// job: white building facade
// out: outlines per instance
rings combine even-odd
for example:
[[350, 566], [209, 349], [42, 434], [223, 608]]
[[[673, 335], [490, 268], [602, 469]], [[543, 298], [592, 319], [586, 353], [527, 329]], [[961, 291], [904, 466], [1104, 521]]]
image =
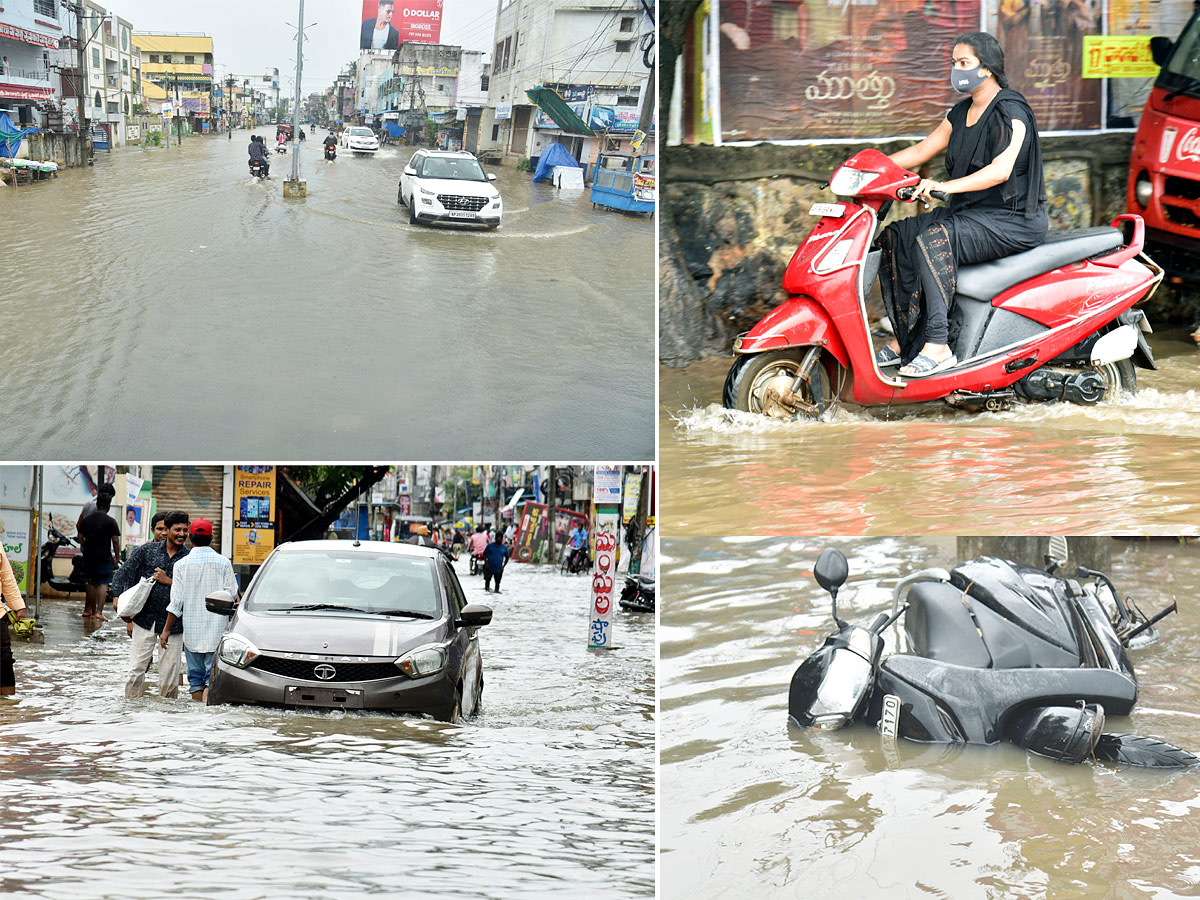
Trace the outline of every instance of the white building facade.
[[65, 32], [56, 0], [5, 0], [0, 6], [0, 110], [7, 112], [17, 127], [43, 126], [47, 115], [62, 99], [53, 77], [53, 58]]
[[[561, 142], [583, 164], [591, 162], [601, 150], [627, 150], [636, 125], [643, 91], [653, 90], [643, 52], [655, 27], [638, 0], [592, 0], [585, 5], [576, 0], [500, 0], [489, 83], [489, 107], [481, 122], [480, 149], [495, 152], [511, 163], [523, 157], [537, 158], [551, 142]], [[552, 88], [593, 131], [593, 136], [571, 134], [538, 108], [525, 92], [538, 87]]]

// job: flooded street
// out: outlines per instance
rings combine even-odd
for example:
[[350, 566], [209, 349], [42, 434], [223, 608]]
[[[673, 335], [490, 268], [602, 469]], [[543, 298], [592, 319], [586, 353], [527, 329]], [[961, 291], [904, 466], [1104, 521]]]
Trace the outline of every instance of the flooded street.
[[866, 410], [842, 406], [830, 422], [779, 422], [721, 409], [721, 388], [731, 360], [714, 360], [679, 369], [661, 369], [660, 464], [672, 477], [662, 505], [665, 534], [938, 534], [1085, 533], [1195, 534], [1200, 526], [1200, 474], [1196, 466], [1196, 436], [1200, 431], [1200, 352], [1183, 336], [1154, 335], [1152, 342], [1159, 370], [1137, 370], [1139, 392], [1116, 403], [1091, 407], [1066, 404], [1016, 405], [1004, 412], [971, 414], [939, 406], [923, 409]]
[[504, 203], [503, 225], [494, 231], [411, 226], [396, 198], [399, 175], [412, 150], [387, 146], [375, 159], [340, 151], [333, 164], [320, 159], [321, 129], [302, 146], [301, 167], [308, 198], [284, 202], [282, 193], [291, 158], [272, 154], [270, 182], [252, 180], [246, 166], [249, 131], [225, 138], [185, 138], [180, 149], [98, 151], [94, 168], [65, 170], [55, 181], [0, 191], [0, 239], [7, 259], [0, 362], [6, 374], [6, 418], [23, 424], [0, 435], [0, 458], [230, 458], [280, 454], [303, 459], [464, 457], [511, 458], [648, 459], [654, 456], [654, 221], [592, 209], [583, 192], [564, 193], [510, 168], [495, 169]]
[[82, 600], [43, 602], [46, 646], [15, 645], [19, 703], [0, 707], [0, 738], [7, 759], [0, 801], [0, 842], [6, 847], [0, 893], [49, 898], [125, 898], [133, 885], [155, 885], [155, 896], [256, 898], [384, 895], [390, 897], [629, 897], [654, 895], [654, 631], [651, 619], [620, 612], [614, 621], [620, 649], [604, 656], [586, 652], [588, 578], [561, 576], [549, 567], [509, 566], [501, 595], [484, 594], [481, 577], [468, 576], [465, 557], [456, 567], [470, 602], [492, 605], [496, 617], [480, 633], [485, 682], [482, 714], [456, 726], [425, 719], [347, 712], [321, 713], [207, 706], [149, 696], [129, 702], [120, 695], [130, 647], [119, 619], [86, 636], [79, 623]]
[[[832, 631], [828, 595], [812, 581], [812, 565], [822, 547], [837, 546], [849, 557], [850, 577], [838, 597], [839, 615], [860, 624], [891, 607], [891, 589], [900, 576], [924, 567], [957, 563], [953, 539], [664, 539], [665, 585], [660, 639], [661, 881], [663, 898], [773, 897], [886, 898], [1164, 897], [1196, 896], [1200, 878], [1200, 774], [1056, 763], [1011, 746], [950, 748], [899, 741], [892, 745], [866, 725], [828, 732], [788, 729], [786, 693], [794, 669]], [[1130, 719], [1110, 718], [1106, 730], [1151, 734], [1189, 750], [1200, 751], [1200, 544], [1114, 542], [1112, 579], [1146, 611], [1179, 601], [1180, 614], [1160, 622], [1161, 641], [1130, 654], [1141, 685], [1140, 699]]]

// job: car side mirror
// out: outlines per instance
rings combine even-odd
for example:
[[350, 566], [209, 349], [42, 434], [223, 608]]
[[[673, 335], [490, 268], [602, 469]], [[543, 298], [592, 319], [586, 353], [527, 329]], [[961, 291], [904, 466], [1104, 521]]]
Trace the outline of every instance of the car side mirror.
[[415, 169], [411, 167], [406, 167], [404, 170], [404, 174], [409, 175], [415, 175]]
[[497, 176], [493, 173], [487, 173], [486, 177], [489, 182], [494, 181], [495, 181]]
[[1150, 38], [1150, 49], [1153, 61], [1157, 65], [1161, 67], [1165, 63], [1173, 48], [1173, 43], [1170, 38], [1158, 36]]
[[212, 613], [230, 616], [236, 611], [237, 601], [227, 590], [218, 590], [206, 596], [205, 601], [206, 609]]
[[477, 627], [490, 624], [493, 613], [492, 608], [479, 604], [467, 604], [462, 609], [456, 624], [460, 627]]

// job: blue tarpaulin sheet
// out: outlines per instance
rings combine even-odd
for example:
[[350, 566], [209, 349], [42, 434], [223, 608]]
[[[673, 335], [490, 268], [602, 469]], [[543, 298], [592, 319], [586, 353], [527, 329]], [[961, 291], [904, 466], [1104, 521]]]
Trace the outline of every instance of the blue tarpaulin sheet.
[[383, 124], [384, 126], [390, 136], [399, 137], [405, 134], [406, 130], [403, 126], [399, 126], [396, 122], [388, 121]]
[[22, 129], [16, 127], [7, 113], [0, 111], [0, 157], [12, 158], [16, 156], [23, 139], [26, 135], [40, 131], [37, 127]]
[[550, 168], [556, 166], [567, 166], [577, 168], [581, 168], [580, 164], [562, 144], [554, 142], [540, 155], [534, 178], [535, 183], [545, 177], [548, 181], [550, 177]]

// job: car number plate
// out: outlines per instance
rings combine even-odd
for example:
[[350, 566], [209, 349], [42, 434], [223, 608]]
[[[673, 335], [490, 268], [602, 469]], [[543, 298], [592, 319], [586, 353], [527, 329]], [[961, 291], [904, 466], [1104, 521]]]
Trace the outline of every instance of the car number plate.
[[317, 688], [302, 686], [287, 686], [285, 703], [288, 705], [328, 708], [342, 708], [359, 709], [363, 708], [363, 691], [329, 688]]
[[474, 219], [478, 216], [475, 212], [465, 211], [449, 211], [449, 217], [453, 218], [470, 219]]
[[845, 210], [844, 206], [840, 204], [817, 203], [812, 205], [809, 211], [809, 215], [814, 215], [836, 217], [843, 217]]

